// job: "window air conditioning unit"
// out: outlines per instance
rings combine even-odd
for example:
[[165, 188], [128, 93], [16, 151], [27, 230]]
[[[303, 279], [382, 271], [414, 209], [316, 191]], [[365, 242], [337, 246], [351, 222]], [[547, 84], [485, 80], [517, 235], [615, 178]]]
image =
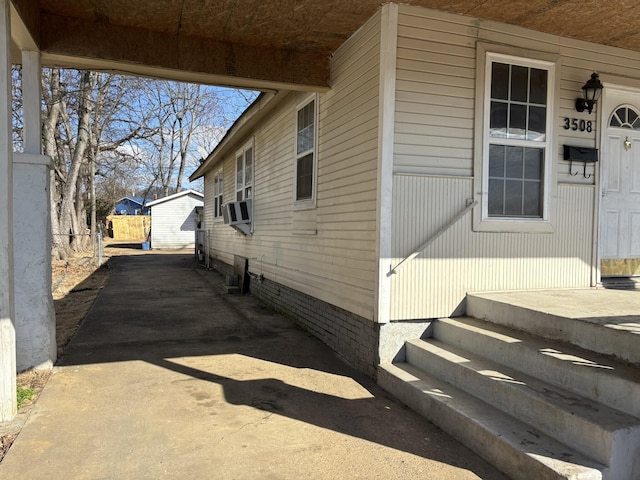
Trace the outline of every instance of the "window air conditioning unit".
[[251, 198], [246, 200], [233, 202], [229, 202], [223, 205], [223, 219], [225, 224], [229, 225], [238, 231], [246, 235], [251, 233], [249, 225], [252, 221], [251, 214], [252, 216], [252, 202]]

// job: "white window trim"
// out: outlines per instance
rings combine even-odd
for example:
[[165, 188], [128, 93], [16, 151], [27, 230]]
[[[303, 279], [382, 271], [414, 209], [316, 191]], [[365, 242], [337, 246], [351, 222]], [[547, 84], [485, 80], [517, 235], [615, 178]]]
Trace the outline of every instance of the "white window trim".
[[[475, 129], [476, 133], [474, 168], [474, 198], [479, 202], [473, 213], [473, 230], [481, 232], [527, 233], [554, 233], [555, 206], [556, 174], [557, 165], [556, 156], [557, 135], [556, 107], [559, 103], [559, 83], [556, 72], [561, 71], [559, 55], [536, 52], [523, 52], [519, 50], [515, 56], [511, 47], [503, 47], [478, 43], [476, 70], [477, 74], [476, 93], [476, 117]], [[548, 70], [547, 136], [546, 141], [540, 143], [545, 146], [543, 188], [543, 213], [541, 218], [495, 217], [488, 217], [488, 160], [489, 138], [488, 129], [490, 113], [490, 74], [492, 61], [515, 64]]]
[[[318, 131], [319, 109], [319, 94], [313, 94], [306, 97], [304, 100], [297, 104], [294, 112], [293, 143], [294, 174], [293, 179], [293, 193], [294, 209], [297, 210], [316, 208], [317, 179], [318, 165]], [[298, 111], [313, 101], [315, 102], [314, 109], [314, 143], [313, 147], [314, 159], [312, 185], [312, 197], [309, 199], [297, 200], [297, 176], [298, 154], [297, 150], [298, 118]]]
[[[218, 204], [218, 209], [219, 215], [216, 215], [215, 209], [216, 201], [220, 196], [224, 200], [225, 197], [224, 192], [224, 169], [221, 165], [215, 172], [213, 177], [214, 179], [214, 221], [223, 221], [222, 209], [222, 205]], [[218, 186], [216, 180], [218, 178], [222, 178], [223, 182], [223, 188], [222, 192], [218, 193], [217, 188]]]
[[252, 194], [251, 198], [254, 199], [255, 195], [255, 179], [256, 157], [256, 153], [253, 139], [252, 139], [242, 146], [243, 147], [236, 151], [235, 158], [233, 178], [233, 191], [234, 193], [232, 201], [237, 201], [237, 196], [238, 192], [242, 193], [242, 200], [246, 200], [245, 191], [247, 186], [245, 172], [245, 167], [243, 163], [243, 180], [242, 188], [238, 190], [237, 182], [238, 160], [241, 156], [243, 162], [245, 158], [245, 152], [251, 148], [253, 152], [252, 161], [252, 175], [251, 182]]

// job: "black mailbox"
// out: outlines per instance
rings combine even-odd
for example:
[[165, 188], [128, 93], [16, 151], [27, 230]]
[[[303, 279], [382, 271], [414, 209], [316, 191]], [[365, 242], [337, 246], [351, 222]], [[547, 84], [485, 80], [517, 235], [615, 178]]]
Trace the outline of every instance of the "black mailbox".
[[584, 178], [589, 178], [592, 176], [586, 174], [586, 163], [594, 163], [598, 161], [598, 148], [579, 147], [564, 145], [564, 160], [570, 162], [570, 173], [573, 177], [579, 173], [577, 172], [573, 173], [572, 168], [572, 162], [583, 162], [584, 167], [583, 174]]
[[566, 145], [564, 145], [564, 160], [569, 161], [579, 161], [589, 163], [598, 162], [598, 149], [594, 148], [581, 147], [577, 147]]

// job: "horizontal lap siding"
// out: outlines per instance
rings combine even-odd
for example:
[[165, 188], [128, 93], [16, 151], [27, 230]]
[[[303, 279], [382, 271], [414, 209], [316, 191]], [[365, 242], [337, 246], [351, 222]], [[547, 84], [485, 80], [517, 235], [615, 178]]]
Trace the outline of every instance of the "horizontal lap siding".
[[[587, 239], [591, 237], [593, 226], [591, 208], [594, 198], [594, 186], [562, 185], [558, 187], [558, 220], [555, 234], [516, 234], [472, 232], [470, 212], [413, 260], [402, 265], [392, 277], [392, 320], [445, 317], [455, 313], [469, 291], [588, 287], [590, 282], [591, 246]], [[464, 209], [472, 191], [473, 179], [399, 175], [394, 178], [394, 229], [392, 266], [396, 265]]]
[[218, 170], [216, 167], [211, 174], [204, 175], [204, 201], [203, 216], [204, 222], [202, 228], [206, 230], [210, 229], [214, 224], [214, 219], [215, 211], [214, 213], [215, 188], [214, 175]]
[[[588, 79], [593, 71], [598, 72], [605, 86], [614, 84], [637, 87], [637, 80], [640, 76], [640, 53], [566, 38], [540, 34], [524, 29], [485, 21], [481, 30], [482, 39], [494, 42], [506, 42], [511, 45], [523, 46], [535, 50], [555, 53], [560, 57], [561, 67], [558, 77], [560, 95], [555, 128], [558, 133], [557, 143], [556, 170], [558, 183], [564, 183], [594, 185], [597, 178], [595, 174], [600, 165], [596, 164], [587, 165], [587, 179], [583, 174], [582, 164], [578, 167], [574, 165], [574, 172], [579, 171], [579, 175], [571, 176], [569, 162], [563, 160], [563, 145], [587, 147], [598, 147], [598, 138], [607, 121], [611, 112], [604, 112], [605, 124], [600, 126], [598, 112], [600, 104], [596, 105], [594, 113], [590, 115], [586, 112], [578, 113], [575, 109], [575, 99], [581, 95], [581, 88]], [[592, 122], [592, 132], [566, 130], [562, 127], [566, 118], [583, 120]]]
[[[364, 26], [334, 54], [332, 61], [332, 90], [319, 96], [319, 119], [317, 180], [317, 208], [298, 212], [294, 208], [294, 135], [296, 106], [308, 98], [308, 94], [291, 93], [252, 134], [255, 149], [254, 206], [254, 235], [245, 237], [220, 222], [213, 221], [213, 255], [226, 263], [233, 263], [234, 254], [249, 257], [250, 271], [257, 273], [262, 272], [267, 279], [284, 285], [371, 320], [373, 316], [376, 282], [376, 218], [378, 97], [379, 93], [380, 20], [378, 14]], [[235, 158], [233, 154], [224, 159], [225, 194], [226, 200], [234, 198]], [[207, 195], [206, 224], [211, 225], [213, 198]], [[205, 184], [205, 196], [213, 187], [213, 168]]]
[[[599, 54], [598, 51], [615, 50], [608, 47], [579, 42], [556, 36], [542, 34], [529, 30], [493, 22], [482, 22], [479, 40], [495, 43], [504, 43], [540, 52], [547, 52], [557, 55], [560, 60], [560, 68], [556, 75], [556, 81], [559, 86], [559, 98], [556, 107], [557, 115], [554, 119], [554, 129], [557, 134], [555, 162], [554, 168], [557, 182], [562, 183], [593, 185], [595, 181], [594, 165], [587, 166], [587, 179], [581, 174], [573, 177], [569, 173], [569, 163], [563, 160], [563, 144], [585, 147], [596, 147], [596, 138], [600, 128], [597, 115], [584, 112], [580, 113], [575, 110], [575, 100], [582, 92], [581, 88], [589, 77], [592, 71], [607, 71], [611, 65], [608, 54]], [[592, 132], [582, 132], [563, 129], [565, 118], [574, 118], [578, 121], [583, 120], [592, 122]], [[627, 61], [618, 58], [618, 62]], [[640, 73], [636, 70], [636, 76]]]
[[[595, 184], [597, 164], [587, 165], [587, 179], [581, 174], [574, 176], [569, 175], [569, 163], [563, 160], [563, 144], [586, 147], [597, 147], [597, 136], [601, 128], [597, 115], [575, 112], [575, 98], [581, 95], [581, 88], [592, 71], [598, 71], [606, 89], [607, 83], [635, 86], [640, 75], [640, 54], [624, 50], [541, 33], [500, 23], [452, 15], [412, 6], [400, 6], [397, 71], [394, 172], [399, 173], [466, 176], [473, 176], [473, 159], [476, 45], [478, 41], [513, 47], [513, 54], [527, 57], [527, 52], [542, 52], [555, 55], [560, 59], [560, 68], [556, 80], [559, 85], [559, 97], [554, 120], [554, 133], [557, 133], [554, 171], [558, 183]], [[573, 118], [592, 122], [592, 132], [563, 130], [564, 118]]]
[[[376, 282], [376, 225], [378, 122], [379, 96], [380, 16], [376, 15], [359, 33], [336, 52], [332, 64], [332, 90], [321, 96], [320, 105], [319, 158], [317, 204], [318, 245], [330, 254], [324, 259], [337, 274], [330, 277], [338, 283], [331, 289], [342, 298], [340, 306], [369, 319], [373, 319]], [[355, 303], [358, 312], [349, 306]]]
[[[223, 224], [222, 217], [215, 218], [215, 175], [219, 170], [219, 166], [217, 166], [205, 175], [204, 184], [204, 214], [205, 228], [209, 242], [207, 253], [212, 256], [228, 264], [233, 264], [233, 260], [232, 247], [229, 245], [235, 234], [231, 228]], [[235, 168], [235, 164], [229, 164], [225, 161], [223, 171], [225, 184], [233, 180], [233, 172]], [[222, 195], [225, 202], [235, 197], [235, 193], [226, 188]]]
[[398, 30], [396, 93], [396, 121], [395, 125], [394, 170], [397, 174], [405, 172], [468, 176], [472, 174], [473, 142], [473, 112], [475, 93], [475, 44], [477, 36], [477, 28], [472, 20], [464, 17], [447, 16], [447, 21], [429, 17], [433, 12], [421, 8], [401, 7]]

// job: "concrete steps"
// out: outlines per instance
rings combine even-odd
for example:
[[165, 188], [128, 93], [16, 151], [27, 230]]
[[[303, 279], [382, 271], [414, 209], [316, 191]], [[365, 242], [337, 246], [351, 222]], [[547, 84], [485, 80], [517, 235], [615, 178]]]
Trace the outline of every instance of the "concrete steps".
[[489, 403], [493, 406], [573, 448], [600, 463], [607, 464], [612, 456], [622, 457], [633, 452], [628, 452], [627, 447], [640, 439], [640, 420], [629, 415], [540, 380], [516, 370], [437, 341], [418, 341], [407, 342], [407, 362], [424, 371], [434, 372], [435, 376]]
[[487, 403], [454, 387], [450, 384], [436, 379], [407, 363], [381, 365], [378, 377], [380, 384], [407, 405], [431, 421], [465, 445], [479, 454], [514, 479], [559, 480], [602, 480], [605, 466], [583, 456], [573, 449], [554, 440], [534, 428], [519, 421]]
[[[572, 345], [473, 318], [439, 319], [432, 326], [433, 338], [405, 342], [406, 362], [381, 365], [378, 376], [380, 385], [515, 479], [590, 479], [619, 480], [640, 479], [640, 369], [636, 366]], [[518, 320], [519, 324], [528, 325], [526, 320]]]
[[640, 337], [640, 293], [607, 291], [606, 303], [595, 308], [588, 300], [598, 293], [592, 290], [574, 291], [560, 291], [525, 292], [520, 294], [508, 292], [473, 294], [467, 295], [466, 310], [468, 315], [546, 338], [570, 343], [588, 350], [617, 358], [623, 361], [640, 365], [640, 348], [637, 348]]
[[470, 318], [457, 318], [453, 319], [440, 319], [433, 324], [433, 337], [441, 341], [527, 373], [582, 396], [640, 418], [640, 368], [616, 360], [612, 358], [561, 342], [555, 341]]

